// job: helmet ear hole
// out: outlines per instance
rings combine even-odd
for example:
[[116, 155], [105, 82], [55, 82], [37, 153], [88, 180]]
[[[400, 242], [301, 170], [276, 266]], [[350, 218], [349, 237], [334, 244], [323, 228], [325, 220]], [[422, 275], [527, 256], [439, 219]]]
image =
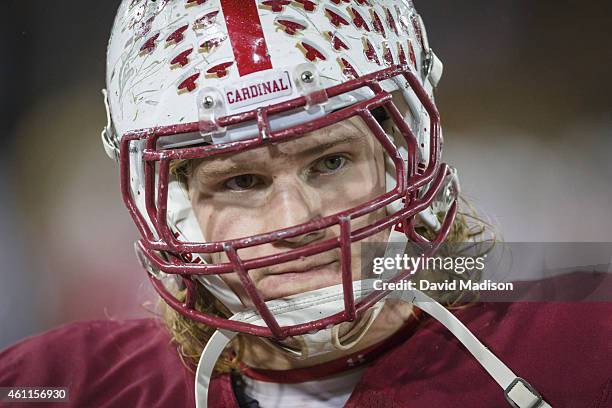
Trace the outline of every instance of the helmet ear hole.
[[380, 106], [372, 110], [371, 113], [374, 118], [381, 126], [384, 130], [386, 121], [390, 118], [387, 112], [384, 108], [384, 107]]

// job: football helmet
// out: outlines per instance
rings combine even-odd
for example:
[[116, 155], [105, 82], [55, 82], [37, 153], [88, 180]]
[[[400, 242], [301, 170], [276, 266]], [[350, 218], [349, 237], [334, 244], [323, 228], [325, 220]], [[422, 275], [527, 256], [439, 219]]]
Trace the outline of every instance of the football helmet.
[[[445, 239], [456, 216], [459, 187], [456, 171], [441, 161], [442, 135], [433, 93], [442, 73], [442, 64], [430, 47], [423, 23], [410, 0], [243, 0], [122, 0], [108, 45], [106, 106], [109, 120], [101, 135], [107, 154], [119, 162], [122, 197], [140, 233], [135, 249], [157, 292], [176, 311], [196, 321], [218, 329], [206, 345], [197, 370], [196, 405], [206, 407], [208, 386], [216, 359], [236, 332], [275, 339], [300, 338], [303, 346], [295, 354], [302, 357], [353, 346], [369, 328], [389, 291], [374, 291], [365, 280], [354, 280], [351, 264], [351, 247], [383, 231], [389, 231], [386, 255], [403, 252], [405, 242], [412, 241], [430, 255]], [[171, 170], [175, 161], [225, 157], [302, 139], [310, 133], [351, 118], [359, 118], [380, 145], [385, 155], [386, 191], [358, 205], [275, 230], [218, 241], [205, 239], [182, 182]], [[248, 272], [320, 254], [335, 249], [340, 255], [342, 283], [286, 298], [267, 300], [260, 294]], [[503, 389], [511, 406], [548, 406], [528, 383], [518, 377], [488, 350], [449, 311], [417, 290], [400, 294], [446, 326], [461, 341]], [[283, 252], [247, 259], [239, 251], [309, 234], [334, 227], [338, 234], [292, 247]], [[202, 285], [234, 314], [228, 319], [196, 309], [197, 284]], [[221, 278], [223, 274], [236, 273], [250, 300], [245, 305]], [[339, 337], [337, 325], [362, 319], [361, 330], [348, 341]], [[356, 222], [381, 209], [384, 215], [372, 222], [354, 228]], [[178, 300], [170, 287], [177, 282], [187, 293], [184, 301]], [[375, 114], [383, 110], [392, 127], [384, 129]], [[390, 281], [399, 281], [412, 272], [398, 270]], [[211, 262], [210, 254], [225, 254], [225, 262]], [[425, 226], [435, 238], [428, 240], [417, 229]]]
[[[433, 91], [440, 78], [443, 66], [429, 46], [424, 24], [410, 1], [255, 1], [211, 0], [151, 1], [125, 0], [120, 6], [108, 46], [107, 89], [108, 124], [101, 135], [108, 155], [120, 162], [122, 197], [142, 237], [135, 246], [156, 290], [171, 307], [195, 320], [211, 326], [277, 339], [303, 334], [356, 318], [384, 297], [384, 292], [372, 293], [356, 302], [350, 272], [350, 246], [384, 229], [393, 229], [390, 240], [406, 237], [420, 243], [430, 243], [415, 231], [415, 224], [425, 224], [438, 233], [433, 246], [443, 241], [455, 217], [458, 186], [455, 171], [441, 161], [442, 138], [439, 115], [433, 101]], [[216, 157], [297, 139], [306, 133], [352, 117], [360, 117], [384, 149], [387, 162], [387, 192], [356, 207], [274, 231], [218, 242], [205, 241], [183, 188], [170, 171], [172, 161]], [[345, 308], [337, 314], [289, 325], [280, 324], [250, 279], [248, 271], [336, 249], [341, 249]], [[264, 325], [229, 320], [195, 310], [195, 284], [199, 281], [234, 313], [247, 309], [221, 279], [220, 274], [238, 272], [254, 308], [263, 319]], [[241, 259], [238, 250], [333, 227], [340, 226], [340, 236], [316, 242], [278, 254], [252, 259]], [[167, 275], [177, 276], [187, 291], [186, 302], [179, 301], [163, 283]], [[386, 216], [356, 230], [351, 230], [351, 221], [385, 207]], [[388, 136], [371, 112], [382, 107], [398, 132]], [[226, 252], [229, 262], [222, 263], [205, 262], [207, 253]], [[438, 219], [439, 212], [445, 215], [441, 223]]]

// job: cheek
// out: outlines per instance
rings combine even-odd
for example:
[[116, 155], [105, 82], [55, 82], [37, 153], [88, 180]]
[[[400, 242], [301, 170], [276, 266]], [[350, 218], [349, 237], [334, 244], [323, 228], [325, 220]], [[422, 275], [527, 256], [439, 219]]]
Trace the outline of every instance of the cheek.
[[369, 198], [372, 199], [384, 194], [386, 190], [385, 182], [386, 178], [385, 173], [384, 157], [381, 151], [373, 151], [374, 160], [369, 160], [369, 165], [366, 170], [367, 176], [365, 177], [369, 189], [371, 193]]
[[380, 160], [376, 160], [371, 153], [367, 158], [359, 160], [352, 164], [353, 167], [344, 175], [340, 175], [336, 181], [327, 184], [324, 188], [320, 189], [320, 193], [324, 216], [350, 209], [365, 203], [385, 193], [385, 183], [384, 166], [382, 166], [382, 153]]
[[240, 238], [260, 233], [263, 227], [263, 217], [251, 211], [247, 213], [246, 208], [224, 203], [215, 202], [214, 198], [209, 197], [196, 200], [192, 200], [192, 207], [196, 216], [197, 220], [206, 242], [214, 242]]
[[[221, 241], [225, 240], [238, 238], [252, 234], [253, 222], [244, 222], [244, 212], [237, 209], [226, 206], [216, 206], [210, 201], [206, 202], [192, 203], [193, 208], [200, 227], [207, 242]], [[223, 274], [221, 278], [240, 299], [244, 303], [247, 297], [239, 277], [236, 273]], [[225, 263], [229, 262], [226, 254], [222, 252], [210, 254], [209, 262], [216, 263]]]
[[[371, 154], [372, 160], [369, 160], [363, 170], [363, 189], [367, 188], [370, 193], [367, 199], [372, 200], [384, 194], [387, 190], [386, 181], [385, 156], [382, 146], [375, 140], [371, 146]], [[353, 261], [357, 265], [361, 264], [362, 245], [383, 244], [387, 242], [391, 229], [387, 228], [359, 242], [352, 245]], [[382, 208], [376, 211], [358, 219], [351, 225], [354, 230], [374, 223], [384, 218], [387, 214], [387, 208]]]
[[367, 192], [366, 200], [371, 200], [385, 193], [385, 163], [383, 149], [379, 142], [371, 138], [365, 152], [365, 159], [360, 162], [359, 169], [359, 188], [355, 191]]

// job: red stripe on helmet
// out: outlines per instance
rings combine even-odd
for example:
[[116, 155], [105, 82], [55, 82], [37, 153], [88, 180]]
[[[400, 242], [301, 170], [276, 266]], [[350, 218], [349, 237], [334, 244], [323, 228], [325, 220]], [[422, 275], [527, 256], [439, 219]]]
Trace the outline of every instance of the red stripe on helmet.
[[222, 0], [220, 1], [237, 65], [240, 76], [272, 68], [272, 65], [258, 12], [256, 0], [237, 1], [235, 0]]

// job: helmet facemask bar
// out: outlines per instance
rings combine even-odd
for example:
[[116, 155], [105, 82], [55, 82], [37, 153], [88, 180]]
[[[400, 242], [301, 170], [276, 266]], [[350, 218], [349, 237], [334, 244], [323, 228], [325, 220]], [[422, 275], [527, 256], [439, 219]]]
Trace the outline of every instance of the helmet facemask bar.
[[[268, 116], [307, 105], [307, 98], [301, 97], [279, 104], [217, 119], [220, 125], [225, 126], [256, 120], [260, 131], [258, 138], [223, 144], [164, 150], [157, 150], [158, 138], [177, 134], [198, 131], [200, 123], [192, 123], [131, 133], [124, 136], [121, 142], [122, 189], [124, 200], [142, 235], [138, 247], [151, 269], [181, 276], [187, 289], [186, 301], [182, 302], [172, 295], [160, 280], [151, 274], [152, 284], [168, 304], [179, 312], [195, 320], [215, 327], [280, 339], [301, 334], [346, 321], [352, 321], [388, 293], [373, 292], [356, 303], [353, 294], [351, 263], [351, 244], [402, 222], [413, 230], [415, 225], [409, 221], [417, 214], [429, 206], [443, 184], [447, 171], [447, 165], [440, 165], [439, 122], [437, 111], [416, 77], [406, 67], [396, 66], [326, 89], [329, 98], [365, 86], [370, 88], [376, 96], [303, 124], [276, 131], [269, 131]], [[232, 152], [239, 152], [299, 138], [309, 132], [353, 116], [359, 116], [369, 128], [395, 166], [395, 187], [379, 197], [346, 211], [271, 232], [225, 241], [202, 243], [179, 241], [169, 227], [167, 220], [167, 207], [170, 164], [172, 160], [211, 157]], [[290, 261], [301, 257], [314, 255], [336, 248], [341, 250], [342, 283], [344, 295], [344, 311], [315, 321], [281, 327], [258, 292], [248, 274], [249, 270]], [[218, 275], [233, 272], [237, 273], [253, 304], [266, 323], [267, 327], [232, 321], [197, 311], [194, 306], [195, 283], [191, 278], [197, 275]], [[383, 90], [379, 82], [400, 75], [406, 80], [430, 115], [430, 139], [429, 165], [422, 174], [416, 174], [417, 140], [391, 99], [391, 94]], [[236, 251], [240, 249], [270, 243], [282, 238], [289, 238], [330, 227], [336, 225], [340, 227], [340, 237], [307, 245], [281, 253], [248, 260], [242, 260]], [[130, 146], [137, 141], [144, 141], [145, 145], [142, 155], [144, 167], [144, 198], [148, 222], [137, 206], [130, 185]], [[372, 115], [370, 110], [383, 106], [409, 148], [406, 163], [383, 129]], [[386, 216], [373, 224], [351, 231], [351, 221], [403, 199], [404, 204], [402, 209]], [[199, 264], [185, 261], [195, 254], [208, 254], [225, 252], [230, 262], [217, 264]], [[451, 207], [433, 245], [441, 243], [448, 232], [456, 211], [456, 202]], [[428, 190], [418, 199], [416, 193], [429, 184]], [[394, 279], [400, 280], [406, 273], [399, 273]]]

